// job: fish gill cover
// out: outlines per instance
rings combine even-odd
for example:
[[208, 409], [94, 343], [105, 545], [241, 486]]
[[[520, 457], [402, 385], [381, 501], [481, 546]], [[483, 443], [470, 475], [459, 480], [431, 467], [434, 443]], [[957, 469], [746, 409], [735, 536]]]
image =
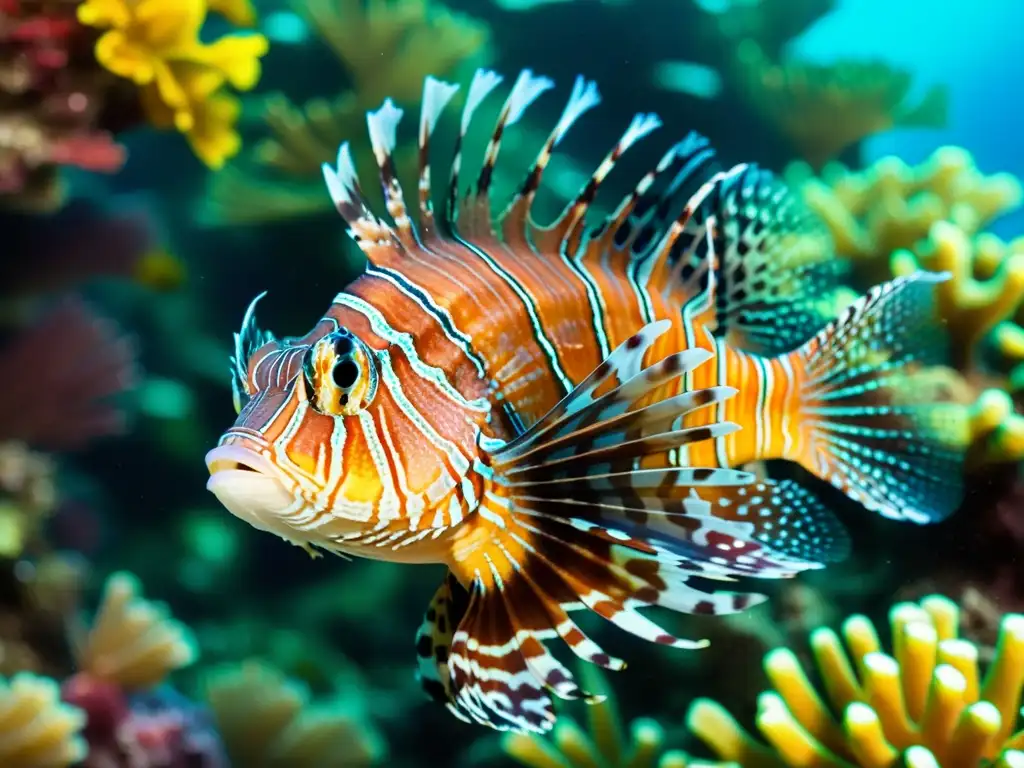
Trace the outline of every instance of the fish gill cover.
[[[1020, 558], [1024, 444], [1024, 240], [1005, 227], [1022, 202], [1020, 158], [950, 141], [1014, 119], [1005, 103], [965, 113], [982, 81], [929, 82], [907, 61], [931, 44], [923, 23], [891, 57], [802, 58], [800, 41], [842, 6], [831, 0], [445, 0], [0, 0], [0, 765], [7, 766], [654, 766], [1015, 766], [1021, 763]], [[908, 134], [930, 149], [925, 155], [866, 158], [865, 140]], [[208, 469], [202, 457], [237, 417], [250, 442]], [[224, 503], [205, 492], [210, 469], [242, 472]], [[270, 518], [282, 476], [296, 480], [292, 515]], [[996, 75], [984, 37], [963, 42]], [[628, 633], [693, 650], [641, 644]], [[308, 558], [321, 545], [345, 558]], [[594, 612], [627, 631], [609, 633]]]

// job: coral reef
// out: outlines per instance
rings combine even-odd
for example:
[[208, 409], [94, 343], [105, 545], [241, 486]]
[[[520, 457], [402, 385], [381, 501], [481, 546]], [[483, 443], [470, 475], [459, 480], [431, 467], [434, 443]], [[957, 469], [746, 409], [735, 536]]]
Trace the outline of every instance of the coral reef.
[[5, 766], [32, 768], [64, 768], [85, 758], [87, 746], [79, 734], [85, 722], [84, 713], [76, 707], [61, 702], [59, 688], [52, 680], [24, 672], [14, 676], [9, 682], [0, 679], [0, 761]]
[[76, 0], [3, 0], [0, 4], [0, 205], [38, 210], [51, 210], [63, 203], [63, 191], [56, 169], [67, 166], [102, 172], [118, 171], [125, 160], [125, 152], [113, 139], [112, 132], [133, 123], [131, 105], [122, 106], [125, 90], [97, 65], [89, 53], [92, 34], [75, 21]]
[[942, 127], [946, 124], [948, 94], [943, 86], [935, 86], [916, 102], [909, 99], [913, 78], [911, 74], [881, 61], [840, 60], [826, 65], [794, 59], [785, 52], [786, 44], [810, 27], [812, 23], [834, 9], [834, 0], [760, 0], [756, 2], [700, 3], [699, 22], [707, 38], [720, 41], [713, 54], [732, 95], [754, 113], [770, 131], [782, 135], [791, 152], [817, 169], [865, 138], [896, 127]]
[[[893, 253], [901, 249], [915, 250], [928, 235], [936, 222], [948, 222], [972, 238], [999, 216], [1020, 205], [1022, 198], [1021, 183], [1008, 173], [986, 175], [978, 169], [969, 152], [959, 147], [941, 147], [920, 165], [910, 166], [897, 157], [882, 158], [863, 170], [853, 171], [838, 163], [828, 164], [817, 178], [807, 163], [794, 163], [786, 169], [785, 179], [799, 191], [810, 208], [818, 214], [832, 233], [837, 255], [851, 262], [857, 284], [875, 284], [891, 276], [890, 259]], [[983, 260], [990, 265], [992, 257], [986, 254]]]
[[[123, 413], [108, 399], [132, 386], [134, 355], [130, 344], [111, 322], [98, 317], [79, 300], [66, 299], [21, 333], [3, 351], [0, 361], [0, 376], [6, 376], [7, 389], [0, 405], [0, 440], [18, 439], [37, 446], [64, 449], [80, 446], [96, 437], [120, 432], [123, 421]], [[59, 351], [54, 345], [59, 339]]]
[[821, 628], [811, 634], [811, 645], [825, 692], [824, 700], [811, 683], [791, 651], [781, 648], [765, 656], [765, 669], [775, 688], [758, 699], [757, 727], [770, 746], [756, 741], [720, 706], [709, 700], [695, 701], [687, 717], [689, 727], [721, 758], [747, 766], [888, 766], [900, 760], [913, 767], [940, 766], [1017, 765], [1023, 757], [1024, 731], [1015, 732], [1024, 681], [1024, 615], [1003, 616], [996, 653], [983, 678], [978, 668], [978, 648], [958, 636], [959, 611], [955, 603], [938, 595], [913, 603], [896, 604], [890, 612], [893, 652], [887, 655], [873, 626], [864, 616], [853, 616], [842, 625], [849, 656], [836, 632]]
[[310, 704], [307, 690], [271, 667], [258, 661], [251, 661], [241, 665], [233, 665], [211, 673], [206, 684], [206, 696], [233, 765], [249, 768], [355, 768], [377, 764], [385, 757], [384, 742], [369, 724], [328, 703]]
[[[488, 39], [487, 28], [470, 17], [450, 12], [433, 0], [312, 0], [295, 3], [295, 11], [304, 17], [344, 66], [352, 87], [334, 99], [316, 98], [299, 107], [279, 93], [263, 103], [264, 121], [271, 136], [259, 142], [246, 162], [211, 177], [203, 218], [213, 225], [271, 221], [330, 211], [331, 205], [321, 192], [320, 164], [334, 159], [340, 141], [364, 135], [363, 123], [366, 111], [377, 108], [386, 96], [405, 106], [417, 104], [423, 79], [428, 74], [441, 78], [454, 76], [457, 69], [482, 51]], [[363, 170], [375, 168], [369, 145], [356, 147], [356, 166]], [[408, 145], [398, 151], [396, 163], [400, 169], [415, 159], [415, 146]]]
[[[201, 41], [200, 32], [206, 20], [208, 8], [206, 0], [164, 0], [160, 2], [135, 3], [128, 0], [85, 0], [78, 9], [77, 16], [81, 23], [103, 31], [95, 46], [96, 60], [111, 73], [131, 81], [139, 87], [141, 103], [151, 123], [162, 128], [173, 128], [184, 134], [197, 156], [210, 167], [216, 169], [239, 150], [241, 141], [235, 127], [241, 108], [239, 100], [228, 92], [228, 86], [239, 91], [251, 90], [261, 77], [260, 58], [268, 51], [268, 40], [260, 34], [228, 34], [211, 43]], [[234, 17], [251, 23], [251, 7], [227, 6]]]
[[773, 63], [754, 40], [746, 39], [737, 46], [733, 83], [740, 95], [771, 125], [789, 140], [798, 155], [818, 169], [848, 147], [871, 135], [897, 127], [943, 127], [946, 121], [947, 96], [944, 88], [936, 86], [916, 103], [907, 102], [912, 83], [911, 75], [881, 62], [843, 61], [828, 65], [799, 62]]
[[1024, 417], [1017, 413], [1008, 391], [1015, 391], [1015, 369], [1024, 373], [1024, 237], [1009, 243], [984, 230], [998, 217], [1022, 204], [1022, 183], [1006, 172], [988, 175], [979, 170], [969, 153], [959, 147], [942, 147], [916, 167], [894, 157], [883, 158], [863, 171], [852, 171], [839, 164], [829, 164], [818, 178], [805, 163], [792, 164], [785, 176], [831, 232], [837, 257], [849, 262], [853, 286], [858, 289], [919, 269], [948, 272], [952, 278], [938, 289], [938, 309], [949, 335], [947, 367], [929, 373], [930, 385], [945, 388], [951, 402], [961, 407], [961, 433], [950, 437], [971, 446], [971, 463], [976, 469], [1024, 459]]

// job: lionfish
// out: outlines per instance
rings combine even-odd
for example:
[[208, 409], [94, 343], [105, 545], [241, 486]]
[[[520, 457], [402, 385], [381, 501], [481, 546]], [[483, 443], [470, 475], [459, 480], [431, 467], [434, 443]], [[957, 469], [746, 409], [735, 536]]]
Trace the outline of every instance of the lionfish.
[[674, 145], [604, 220], [586, 223], [596, 192], [623, 153], [661, 124], [655, 115], [638, 114], [577, 196], [549, 227], [536, 224], [530, 210], [553, 151], [579, 117], [600, 102], [596, 85], [579, 77], [565, 109], [501, 217], [492, 220], [490, 190], [503, 135], [553, 82], [524, 70], [501, 106], [474, 188], [460, 195], [463, 149], [474, 114], [502, 78], [480, 69], [465, 96], [442, 217], [434, 217], [429, 148], [436, 124], [459, 86], [427, 77], [419, 125], [418, 213], [414, 224], [392, 160], [401, 112], [389, 99], [366, 119], [391, 224], [371, 212], [358, 181], [347, 142], [323, 171], [329, 194], [369, 264], [306, 336], [279, 339], [257, 327], [252, 302], [235, 341], [232, 378], [238, 419], [208, 454], [209, 488], [232, 514], [304, 548], [406, 563], [443, 563], [448, 569], [417, 634], [418, 675], [425, 690], [462, 719], [502, 730], [544, 732], [554, 721], [552, 697], [593, 699], [544, 643], [559, 637], [578, 657], [611, 670], [625, 666], [584, 633], [570, 614], [587, 608], [632, 635], [672, 647], [694, 649], [707, 643], [675, 637], [638, 610], [651, 605], [696, 614], [728, 614], [758, 603], [763, 595], [714, 590], [714, 581], [785, 578], [842, 558], [849, 547], [844, 527], [801, 479], [764, 479], [738, 467], [768, 458], [793, 461], [876, 513], [921, 523], [943, 519], [961, 502], [962, 453], [941, 440], [929, 402], [915, 402], [911, 378], [935, 339], [934, 285], [946, 276], [919, 272], [875, 287], [824, 327], [818, 307], [832, 273], [800, 248], [816, 241], [813, 226], [779, 180], [751, 165], [722, 169], [706, 139], [693, 133]]

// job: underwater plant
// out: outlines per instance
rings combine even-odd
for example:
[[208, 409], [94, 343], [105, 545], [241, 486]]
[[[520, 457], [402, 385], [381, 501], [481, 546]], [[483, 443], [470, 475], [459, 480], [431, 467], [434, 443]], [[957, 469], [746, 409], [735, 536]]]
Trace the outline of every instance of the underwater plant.
[[793, 145], [796, 154], [817, 169], [863, 138], [898, 127], [944, 127], [947, 117], [947, 95], [945, 87], [935, 86], [916, 103], [909, 103], [908, 94], [912, 85], [912, 76], [883, 62], [843, 61], [825, 65], [794, 61], [772, 62], [752, 39], [745, 39], [736, 49], [732, 83], [742, 97]]
[[982, 678], [976, 646], [958, 637], [959, 608], [951, 600], [933, 595], [915, 603], [900, 603], [891, 608], [892, 653], [885, 653], [875, 628], [863, 615], [848, 618], [842, 629], [848, 652], [836, 632], [825, 628], [815, 630], [809, 639], [825, 696], [811, 683], [794, 654], [786, 648], [773, 651], [765, 657], [765, 670], [775, 689], [758, 697], [757, 725], [767, 745], [747, 734], [724, 708], [707, 698], [694, 702], [687, 717], [688, 727], [722, 759], [749, 768], [779, 768], [810, 765], [835, 768], [879, 768], [901, 764], [919, 768], [937, 767], [1018, 766], [1024, 758], [1024, 730], [1016, 730], [1024, 680], [1024, 616], [1010, 614], [1003, 617], [996, 652]]

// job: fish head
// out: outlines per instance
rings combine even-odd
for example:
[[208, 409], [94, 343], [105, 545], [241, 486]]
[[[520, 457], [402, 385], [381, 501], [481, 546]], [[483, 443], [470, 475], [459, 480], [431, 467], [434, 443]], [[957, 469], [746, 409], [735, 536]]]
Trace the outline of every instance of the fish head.
[[422, 381], [407, 357], [413, 355], [372, 331], [361, 319], [333, 308], [305, 337], [279, 340], [256, 328], [252, 306], [236, 339], [231, 381], [238, 418], [205, 457], [210, 476], [207, 487], [230, 512], [254, 526], [301, 545], [349, 550], [347, 543], [404, 517], [413, 522], [403, 529], [413, 528], [418, 519], [432, 519], [434, 506], [450, 506], [452, 493], [460, 493], [471, 464], [463, 458], [474, 448], [477, 431], [456, 411], [444, 411], [438, 427], [422, 416], [442, 411], [435, 383]]

